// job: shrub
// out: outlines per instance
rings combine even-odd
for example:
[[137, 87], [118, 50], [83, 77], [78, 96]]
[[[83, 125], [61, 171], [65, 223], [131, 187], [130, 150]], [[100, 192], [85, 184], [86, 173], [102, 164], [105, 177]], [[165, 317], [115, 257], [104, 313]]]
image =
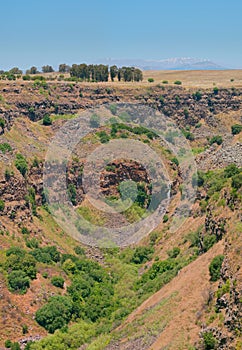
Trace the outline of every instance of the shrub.
[[47, 114], [46, 114], [43, 119], [43, 125], [47, 126], [52, 125], [52, 121], [49, 115]]
[[26, 160], [24, 156], [21, 154], [17, 154], [16, 156], [15, 165], [19, 172], [24, 176], [26, 175], [28, 169], [28, 165]]
[[26, 227], [22, 227], [21, 231], [23, 235], [24, 234], [25, 236], [25, 234], [29, 234], [30, 232], [29, 231]]
[[5, 172], [4, 176], [5, 176], [6, 181], [9, 181], [11, 177], [12, 175], [13, 177], [13, 172], [8, 169], [6, 169]]
[[10, 144], [6, 143], [2, 143], [1, 145], [0, 143], [0, 150], [4, 155], [7, 151], [8, 152], [12, 151], [12, 148]]
[[163, 223], [166, 223], [169, 219], [168, 215], [166, 213], [163, 217]]
[[25, 323], [23, 326], [22, 324], [22, 331], [23, 335], [27, 334], [28, 332], [28, 327]]
[[216, 96], [217, 95], [219, 91], [218, 87], [214, 87], [213, 92]]
[[222, 136], [218, 135], [215, 136], [213, 136], [209, 141], [210, 146], [211, 145], [215, 143], [217, 143], [217, 145], [221, 145], [223, 141]]
[[11, 344], [11, 350], [21, 350], [20, 346], [18, 342], [15, 342]]
[[73, 304], [69, 297], [63, 296], [54, 296], [49, 299], [48, 303], [41, 307], [36, 313], [35, 318], [38, 324], [45, 328], [48, 332], [52, 333], [68, 324], [71, 319], [72, 314], [73, 310]]
[[200, 91], [196, 91], [193, 95], [193, 98], [197, 101], [201, 100], [202, 96], [202, 93]]
[[5, 206], [5, 204], [3, 200], [1, 198], [0, 200], [0, 212], [2, 212], [4, 210]]
[[72, 183], [68, 185], [68, 192], [69, 198], [72, 204], [75, 205], [76, 205], [76, 189], [74, 185], [74, 183], [73, 185]]
[[224, 258], [224, 256], [222, 255], [216, 255], [218, 256], [214, 257], [209, 266], [210, 278], [211, 276], [211, 281], [217, 281], [220, 277], [220, 272]]
[[84, 256], [85, 255], [85, 251], [84, 248], [80, 247], [81, 246], [76, 246], [74, 249], [75, 253], [78, 255]]
[[64, 279], [60, 276], [54, 276], [51, 280], [52, 285], [56, 286], [54, 287], [63, 288], [64, 286]]
[[8, 279], [9, 289], [12, 291], [22, 294], [26, 293], [26, 292], [30, 285], [30, 280], [29, 278], [24, 271], [20, 270], [15, 270], [8, 275]]
[[217, 341], [216, 341], [215, 337], [214, 337], [212, 332], [205, 332], [204, 334], [203, 332], [203, 337], [204, 349], [207, 350], [212, 350], [216, 348]]
[[3, 130], [5, 126], [5, 120], [2, 118], [0, 118], [0, 126], [2, 129]]
[[134, 262], [136, 264], [141, 264], [145, 262], [150, 260], [152, 256], [153, 252], [154, 254], [154, 249], [150, 247], [137, 247], [135, 250], [133, 257], [131, 261], [132, 262]]
[[148, 78], [148, 82], [150, 83], [154, 82], [154, 78]]
[[168, 84], [168, 80], [163, 80], [162, 83], [164, 84]]
[[177, 85], [182, 85], [182, 82], [178, 80], [177, 80], [173, 83]]
[[96, 134], [100, 137], [99, 138], [101, 143], [108, 143], [110, 139], [110, 138], [106, 132], [105, 131], [101, 131]]
[[238, 124], [235, 124], [231, 126], [231, 131], [233, 135], [239, 134], [242, 130], [242, 125]]
[[239, 168], [233, 163], [229, 165], [224, 169], [224, 174], [226, 178], [230, 178], [237, 174], [241, 173], [240, 172]]
[[44, 247], [35, 249], [29, 253], [39, 262], [48, 263], [56, 262], [60, 261], [60, 254], [55, 246], [46, 246], [48, 247]]
[[12, 343], [11, 340], [10, 341], [9, 339], [5, 341], [5, 347], [7, 348], [11, 348]]
[[237, 191], [242, 185], [242, 173], [241, 173], [234, 175], [232, 178], [232, 187], [236, 189]]
[[203, 249], [206, 253], [217, 241], [217, 239], [215, 235], [213, 234], [211, 235], [209, 234], [205, 236], [203, 242]]
[[168, 254], [170, 258], [176, 258], [180, 253], [180, 248], [178, 247], [174, 247], [172, 250], [168, 251]]
[[179, 162], [177, 158], [175, 157], [174, 156], [171, 160], [171, 162], [175, 164], [177, 166], [179, 166]]

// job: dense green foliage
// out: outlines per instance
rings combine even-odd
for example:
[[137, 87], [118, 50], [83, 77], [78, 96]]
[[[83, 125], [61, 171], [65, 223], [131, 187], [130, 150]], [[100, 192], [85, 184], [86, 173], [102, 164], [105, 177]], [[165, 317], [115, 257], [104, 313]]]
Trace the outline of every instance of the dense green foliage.
[[206, 332], [201, 336], [203, 336], [203, 340], [204, 348], [206, 350], [212, 350], [216, 348], [217, 341], [216, 341], [215, 337], [214, 337], [212, 332]]
[[143, 78], [141, 70], [133, 67], [126, 67], [118, 68], [115, 66], [111, 66], [109, 71], [108, 65], [98, 64], [100, 65], [92, 65], [94, 64], [88, 65], [83, 63], [79, 65], [75, 64], [74, 63], [70, 69], [70, 73], [71, 77], [76, 78], [82, 81], [86, 81], [101, 82], [108, 81], [109, 73], [112, 82], [116, 76], [120, 82], [122, 80], [127, 81], [141, 81]]
[[71, 320], [71, 316], [73, 312], [73, 304], [70, 298], [63, 296], [54, 296], [49, 299], [48, 303], [41, 307], [36, 313], [35, 318], [38, 323], [51, 333], [54, 333], [55, 330], [64, 327]]
[[221, 145], [223, 141], [222, 136], [220, 135], [216, 135], [214, 136], [209, 140], [209, 144], [211, 145], [215, 143], [218, 145]]
[[46, 114], [43, 119], [43, 125], [48, 126], [52, 124], [52, 121], [49, 115], [47, 114]]
[[209, 270], [211, 278], [211, 281], [217, 281], [220, 277], [220, 272], [224, 258], [224, 256], [223, 255], [219, 255], [215, 257], [214, 257], [209, 266]]
[[49, 246], [45, 247], [37, 248], [31, 251], [30, 254], [34, 257], [36, 261], [44, 263], [50, 264], [54, 262], [55, 263], [60, 261], [60, 254], [55, 246]]
[[235, 124], [231, 126], [231, 131], [233, 135], [235, 135], [239, 134], [242, 130], [242, 125], [238, 124]]
[[27, 172], [28, 168], [28, 164], [26, 159], [25, 158], [22, 154], [17, 154], [16, 156], [15, 165], [16, 167], [23, 176], [25, 176]]
[[53, 285], [59, 288], [63, 288], [64, 284], [64, 278], [60, 276], [54, 276], [53, 278], [52, 276], [51, 282]]
[[0, 151], [4, 154], [8, 152], [12, 151], [12, 148], [10, 144], [8, 143], [3, 143], [1, 144], [0, 145]]

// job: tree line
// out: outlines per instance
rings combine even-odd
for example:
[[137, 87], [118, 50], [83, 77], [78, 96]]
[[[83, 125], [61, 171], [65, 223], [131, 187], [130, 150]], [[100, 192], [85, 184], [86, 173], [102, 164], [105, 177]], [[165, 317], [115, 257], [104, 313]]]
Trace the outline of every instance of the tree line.
[[[70, 73], [71, 77], [79, 79], [82, 81], [105, 82], [109, 80], [109, 76], [112, 82], [116, 77], [118, 81], [122, 81], [129, 82], [134, 81], [138, 82], [143, 80], [143, 75], [141, 70], [137, 68], [133, 67], [118, 67], [115, 65], [111, 66], [100, 64], [92, 64], [88, 65], [84, 63], [80, 64], [74, 64], [70, 66], [64, 63], [59, 65], [58, 72], [63, 74], [64, 73]], [[0, 69], [0, 74], [14, 79], [15, 75], [21, 76], [24, 72], [17, 67], [13, 67], [13, 68], [6, 72]], [[37, 67], [33, 66], [26, 70], [26, 75], [32, 75], [40, 73], [37, 68]], [[54, 68], [50, 65], [46, 65], [42, 67], [42, 73], [50, 73], [55, 72]]]

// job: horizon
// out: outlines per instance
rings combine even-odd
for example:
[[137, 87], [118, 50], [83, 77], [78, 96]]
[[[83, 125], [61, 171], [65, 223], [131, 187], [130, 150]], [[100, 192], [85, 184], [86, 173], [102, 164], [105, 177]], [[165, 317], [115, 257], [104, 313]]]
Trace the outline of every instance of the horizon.
[[145, 0], [129, 2], [126, 0], [114, 3], [110, 0], [101, 1], [95, 0], [91, 2], [71, 0], [67, 3], [63, 0], [54, 0], [50, 3], [46, 0], [34, 3], [29, 0], [24, 0], [20, 3], [15, 0], [11, 0], [2, 4], [2, 13], [11, 13], [11, 17], [7, 16], [2, 16], [0, 27], [2, 34], [2, 49], [0, 63], [0, 69], [7, 70], [16, 66], [24, 70], [34, 66], [41, 67], [47, 64], [52, 65], [56, 69], [60, 63], [70, 64], [84, 62], [90, 63], [105, 60], [111, 57], [117, 60], [163, 60], [178, 57], [191, 57], [210, 60], [223, 67], [242, 69], [242, 47], [241, 43], [242, 29], [239, 25], [242, 8], [242, 3], [237, 0], [233, 0], [229, 3], [216, 0], [212, 3], [206, 0], [199, 4], [189, 0], [184, 3], [174, 0], [170, 3], [164, 1], [150, 0], [148, 5]]

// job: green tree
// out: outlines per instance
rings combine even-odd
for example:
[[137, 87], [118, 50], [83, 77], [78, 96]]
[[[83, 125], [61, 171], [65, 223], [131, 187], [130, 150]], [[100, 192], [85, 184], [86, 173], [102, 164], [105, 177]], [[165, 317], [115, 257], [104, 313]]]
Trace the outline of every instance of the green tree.
[[54, 71], [53, 67], [49, 65], [46, 65], [42, 67], [42, 72], [45, 73], [49, 73], [54, 72]]
[[26, 75], [33, 74], [33, 75], [39, 73], [37, 69], [37, 67], [33, 66], [31, 68], [26, 71]]
[[17, 75], [20, 74], [20, 76], [23, 72], [22, 69], [21, 71], [18, 67], [14, 67], [8, 71], [10, 72], [8, 73]]
[[114, 81], [114, 79], [118, 74], [118, 67], [115, 65], [114, 65], [110, 67], [110, 76], [112, 81]]
[[70, 298], [63, 296], [54, 296], [49, 299], [48, 303], [41, 307], [36, 313], [35, 318], [38, 324], [45, 328], [48, 332], [53, 333], [57, 330], [67, 325], [71, 318], [73, 311], [73, 304]]
[[70, 72], [70, 68], [71, 68], [69, 65], [65, 64], [60, 64], [59, 67], [59, 72], [62, 73], [69, 73]]

